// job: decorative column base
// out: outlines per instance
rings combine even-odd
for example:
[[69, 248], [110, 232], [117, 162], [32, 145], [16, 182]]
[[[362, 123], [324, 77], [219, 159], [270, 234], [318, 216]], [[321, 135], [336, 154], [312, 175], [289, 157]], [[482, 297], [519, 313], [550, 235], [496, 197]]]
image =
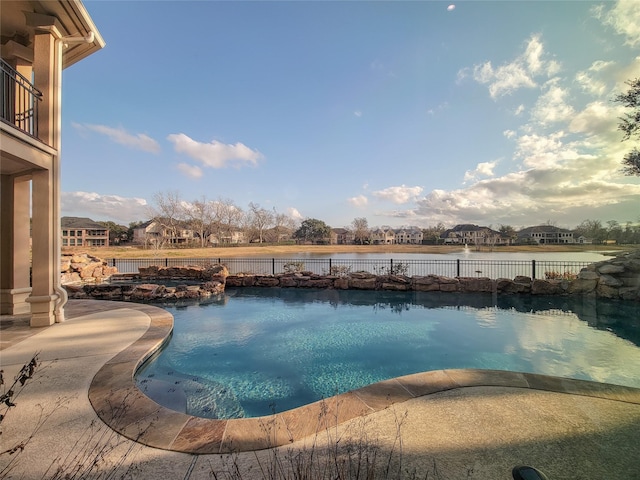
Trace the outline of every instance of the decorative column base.
[[27, 299], [30, 295], [32, 290], [30, 286], [26, 288], [8, 289], [0, 289], [0, 313], [7, 315], [22, 315], [31, 313], [31, 307], [29, 303], [27, 303]]
[[30, 296], [27, 300], [31, 305], [31, 316], [30, 327], [43, 327], [53, 325], [56, 321], [54, 310], [55, 304], [58, 299], [58, 294], [42, 296]]

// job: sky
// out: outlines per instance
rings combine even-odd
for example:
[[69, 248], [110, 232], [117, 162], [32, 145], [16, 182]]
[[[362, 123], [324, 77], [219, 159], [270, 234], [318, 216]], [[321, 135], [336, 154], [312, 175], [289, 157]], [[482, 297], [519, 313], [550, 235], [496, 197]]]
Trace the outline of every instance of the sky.
[[617, 125], [625, 110], [612, 98], [629, 88], [624, 82], [640, 76], [640, 2], [636, 0], [602, 1], [215, 1], [83, 1], [106, 44], [104, 49], [63, 71], [62, 214], [125, 224], [148, 219], [157, 193], [175, 193], [184, 201], [229, 199], [246, 211], [250, 202], [297, 219], [317, 218], [334, 228], [348, 226], [355, 218], [366, 217], [369, 226], [429, 226], [468, 223], [519, 228], [547, 223], [573, 229], [585, 219], [640, 223], [640, 178], [620, 174], [622, 157], [640, 142], [623, 140]]

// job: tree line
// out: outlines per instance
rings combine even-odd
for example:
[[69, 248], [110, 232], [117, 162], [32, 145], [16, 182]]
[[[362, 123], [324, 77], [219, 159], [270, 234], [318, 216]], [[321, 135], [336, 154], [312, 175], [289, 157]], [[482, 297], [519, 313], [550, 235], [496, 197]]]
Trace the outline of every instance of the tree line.
[[[331, 235], [332, 227], [322, 220], [309, 218], [299, 221], [274, 209], [267, 209], [254, 202], [250, 202], [247, 208], [243, 209], [229, 199], [219, 198], [215, 200], [209, 200], [203, 197], [193, 201], [184, 201], [178, 192], [159, 192], [154, 195], [154, 204], [149, 209], [149, 221], [157, 222], [169, 235], [177, 239], [181, 230], [188, 230], [194, 233], [193, 242], [206, 247], [211, 236], [215, 236], [219, 243], [231, 243], [234, 234], [242, 232], [244, 243], [276, 243], [293, 240], [303, 243], [326, 243]], [[583, 221], [573, 230], [575, 238], [582, 236], [597, 244], [612, 241], [618, 244], [640, 244], [640, 223], [627, 222], [623, 224], [615, 220], [603, 221], [587, 219]], [[362, 245], [371, 243], [372, 232], [375, 228], [370, 227], [365, 217], [357, 217], [350, 224], [343, 227], [349, 234], [354, 244]], [[110, 230], [110, 245], [133, 240], [133, 230], [146, 222], [140, 221], [130, 223], [128, 227], [109, 221], [100, 223]], [[435, 225], [421, 228], [424, 244], [442, 244], [442, 235], [451, 228], [440, 222]], [[504, 236], [515, 240], [518, 235], [517, 229], [510, 225], [500, 225], [495, 229]], [[553, 221], [548, 221], [547, 225], [554, 225]], [[379, 228], [390, 229], [387, 225]], [[491, 224], [487, 228], [494, 229]], [[169, 237], [168, 243], [173, 243]]]

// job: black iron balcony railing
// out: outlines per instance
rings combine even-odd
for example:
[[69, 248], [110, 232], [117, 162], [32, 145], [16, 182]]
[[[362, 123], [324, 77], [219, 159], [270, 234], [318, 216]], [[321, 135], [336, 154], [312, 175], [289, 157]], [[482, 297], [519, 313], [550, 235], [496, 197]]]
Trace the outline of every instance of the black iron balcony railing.
[[14, 126], [34, 138], [38, 138], [38, 107], [39, 103], [42, 99], [42, 93], [32, 85], [30, 81], [18, 72], [2, 59], [0, 59], [0, 64], [2, 75], [2, 79], [0, 88], [1, 114], [1, 120]]

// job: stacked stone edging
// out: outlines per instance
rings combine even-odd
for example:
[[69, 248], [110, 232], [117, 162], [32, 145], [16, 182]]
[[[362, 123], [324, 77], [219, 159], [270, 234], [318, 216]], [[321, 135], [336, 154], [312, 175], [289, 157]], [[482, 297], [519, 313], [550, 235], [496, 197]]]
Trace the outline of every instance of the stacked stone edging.
[[[225, 285], [225, 280], [228, 274], [227, 268], [222, 265], [209, 265], [204, 267], [198, 266], [174, 267], [161, 267], [155, 266], [139, 268], [140, 273], [132, 275], [119, 275], [119, 280], [123, 283], [109, 284], [79, 285], [65, 285], [69, 298], [80, 299], [90, 298], [108, 300], [120, 300], [140, 302], [161, 301], [175, 301], [185, 299], [194, 299], [207, 298], [224, 293]], [[175, 286], [167, 286], [161, 283], [152, 283], [156, 281], [165, 281], [169, 279], [173, 282], [186, 282]], [[134, 283], [134, 282], [144, 281], [144, 283]]]
[[[136, 301], [177, 300], [187, 298], [204, 298], [223, 293], [226, 286], [233, 287], [265, 287], [339, 289], [468, 293], [487, 293], [507, 295], [582, 295], [593, 297], [640, 301], [640, 251], [621, 254], [609, 260], [598, 262], [583, 268], [575, 279], [535, 279], [525, 276], [518, 276], [513, 279], [500, 278], [495, 280], [485, 277], [449, 277], [434, 275], [408, 277], [401, 275], [377, 275], [365, 272], [356, 272], [343, 275], [320, 275], [308, 272], [285, 273], [273, 275], [258, 275], [250, 274], [228, 275], [228, 271], [224, 265], [177, 267], [156, 267], [140, 268], [140, 272], [130, 278], [147, 282], [140, 284], [67, 286], [71, 298], [122, 299]], [[185, 281], [185, 285], [170, 287], [154, 282], [166, 280]]]
[[87, 283], [99, 283], [107, 279], [117, 272], [117, 268], [108, 266], [107, 262], [101, 259], [88, 254], [82, 254], [64, 255], [61, 256], [61, 285]]

